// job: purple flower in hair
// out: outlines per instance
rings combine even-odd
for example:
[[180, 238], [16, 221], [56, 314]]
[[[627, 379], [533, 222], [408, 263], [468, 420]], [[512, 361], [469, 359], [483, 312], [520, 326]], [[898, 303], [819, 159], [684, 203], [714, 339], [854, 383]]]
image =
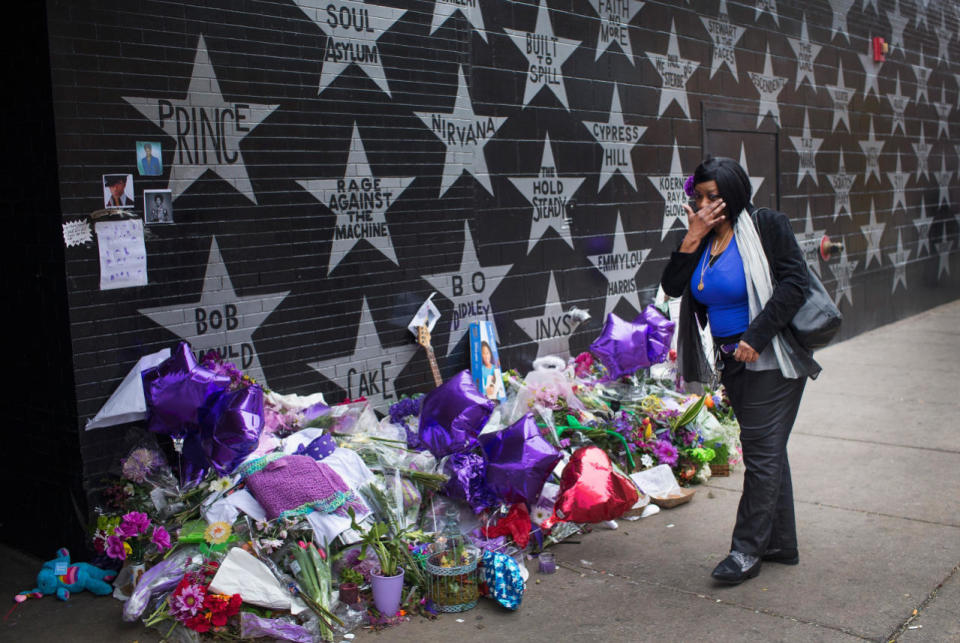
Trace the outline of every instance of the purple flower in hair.
[[684, 191], [689, 198], [694, 198], [695, 194], [694, 189], [694, 176], [690, 175], [686, 180], [684, 184]]

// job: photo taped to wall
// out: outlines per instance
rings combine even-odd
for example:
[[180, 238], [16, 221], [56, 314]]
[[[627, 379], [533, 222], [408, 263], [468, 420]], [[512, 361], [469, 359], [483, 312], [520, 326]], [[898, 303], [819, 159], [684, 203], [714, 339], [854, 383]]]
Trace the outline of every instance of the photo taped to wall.
[[174, 223], [171, 189], [161, 189], [159, 190], [144, 190], [143, 194], [145, 219], [145, 224], [170, 224]]
[[104, 205], [105, 208], [133, 208], [135, 204], [134, 201], [134, 184], [132, 174], [106, 174], [102, 176], [102, 182]]

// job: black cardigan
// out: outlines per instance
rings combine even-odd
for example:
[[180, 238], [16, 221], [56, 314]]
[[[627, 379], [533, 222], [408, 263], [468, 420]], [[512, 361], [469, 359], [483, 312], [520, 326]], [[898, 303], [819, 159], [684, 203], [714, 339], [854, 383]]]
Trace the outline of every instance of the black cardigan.
[[[765, 254], [772, 271], [774, 290], [770, 299], [759, 314], [752, 320], [740, 339], [761, 353], [780, 331], [788, 348], [788, 357], [800, 375], [816, 378], [821, 369], [812, 357], [812, 353], [801, 346], [789, 328], [788, 324], [804, 302], [808, 287], [808, 269], [788, 218], [782, 213], [749, 205], [748, 210], [757, 228]], [[710, 382], [711, 370], [703, 350], [695, 317], [702, 327], [706, 325], [706, 308], [693, 297], [690, 291], [691, 278], [707, 245], [711, 242], [713, 235], [709, 234], [701, 242], [697, 250], [692, 253], [673, 252], [661, 279], [663, 290], [670, 297], [681, 297], [681, 307], [678, 328], [678, 367], [681, 375], [688, 381]]]

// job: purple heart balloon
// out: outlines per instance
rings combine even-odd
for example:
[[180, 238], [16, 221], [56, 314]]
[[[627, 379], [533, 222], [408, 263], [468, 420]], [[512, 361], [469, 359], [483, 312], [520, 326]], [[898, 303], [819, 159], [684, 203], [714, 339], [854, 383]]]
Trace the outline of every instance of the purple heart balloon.
[[647, 350], [648, 325], [644, 323], [627, 322], [613, 313], [609, 313], [601, 334], [590, 346], [590, 350], [604, 365], [614, 379], [631, 374], [641, 368], [648, 368], [651, 364]]
[[669, 352], [675, 327], [675, 323], [664, 316], [657, 307], [651, 304], [646, 307], [641, 314], [634, 319], [634, 324], [644, 324], [648, 325], [647, 340], [647, 353], [649, 361], [653, 364], [660, 363], [666, 360]]
[[202, 443], [204, 455], [209, 463], [220, 475], [228, 475], [242, 462], [244, 458], [256, 449], [264, 425], [263, 392], [259, 386], [252, 386], [219, 395], [204, 416], [202, 423]]
[[487, 399], [478, 391], [469, 371], [464, 371], [459, 373], [428, 394], [424, 399], [421, 410], [419, 428], [419, 438], [436, 458], [469, 449], [476, 445], [476, 437], [484, 427], [496, 405], [495, 401]]
[[171, 351], [171, 356], [159, 364], [143, 371], [141, 375], [144, 390], [148, 404], [150, 401], [150, 390], [152, 385], [158, 378], [175, 373], [188, 373], [198, 365], [189, 345], [185, 342], [180, 342], [175, 349]]
[[514, 424], [500, 431], [481, 435], [479, 439], [487, 456], [486, 482], [488, 487], [506, 503], [525, 502], [529, 506], [536, 502], [550, 473], [561, 458], [560, 452], [542, 436], [532, 413], [528, 413]]

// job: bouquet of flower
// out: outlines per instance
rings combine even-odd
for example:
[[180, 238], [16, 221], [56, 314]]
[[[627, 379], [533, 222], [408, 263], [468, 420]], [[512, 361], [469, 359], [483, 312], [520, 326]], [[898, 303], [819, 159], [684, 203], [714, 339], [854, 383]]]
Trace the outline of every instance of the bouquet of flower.
[[166, 529], [162, 526], [153, 524], [146, 513], [140, 512], [130, 512], [125, 514], [117, 525], [97, 531], [94, 538], [94, 546], [97, 547], [97, 541], [101, 539], [105, 540], [104, 546], [107, 556], [114, 559], [123, 560], [129, 558], [135, 562], [143, 562], [147, 556], [160, 554], [171, 547], [170, 536]]
[[144, 621], [147, 626], [154, 626], [165, 620], [172, 618], [184, 626], [198, 633], [225, 633], [230, 618], [238, 614], [242, 601], [240, 594], [226, 595], [209, 592], [209, 586], [219, 566], [217, 562], [207, 561], [199, 571], [186, 573], [175, 588], [152, 615]]

